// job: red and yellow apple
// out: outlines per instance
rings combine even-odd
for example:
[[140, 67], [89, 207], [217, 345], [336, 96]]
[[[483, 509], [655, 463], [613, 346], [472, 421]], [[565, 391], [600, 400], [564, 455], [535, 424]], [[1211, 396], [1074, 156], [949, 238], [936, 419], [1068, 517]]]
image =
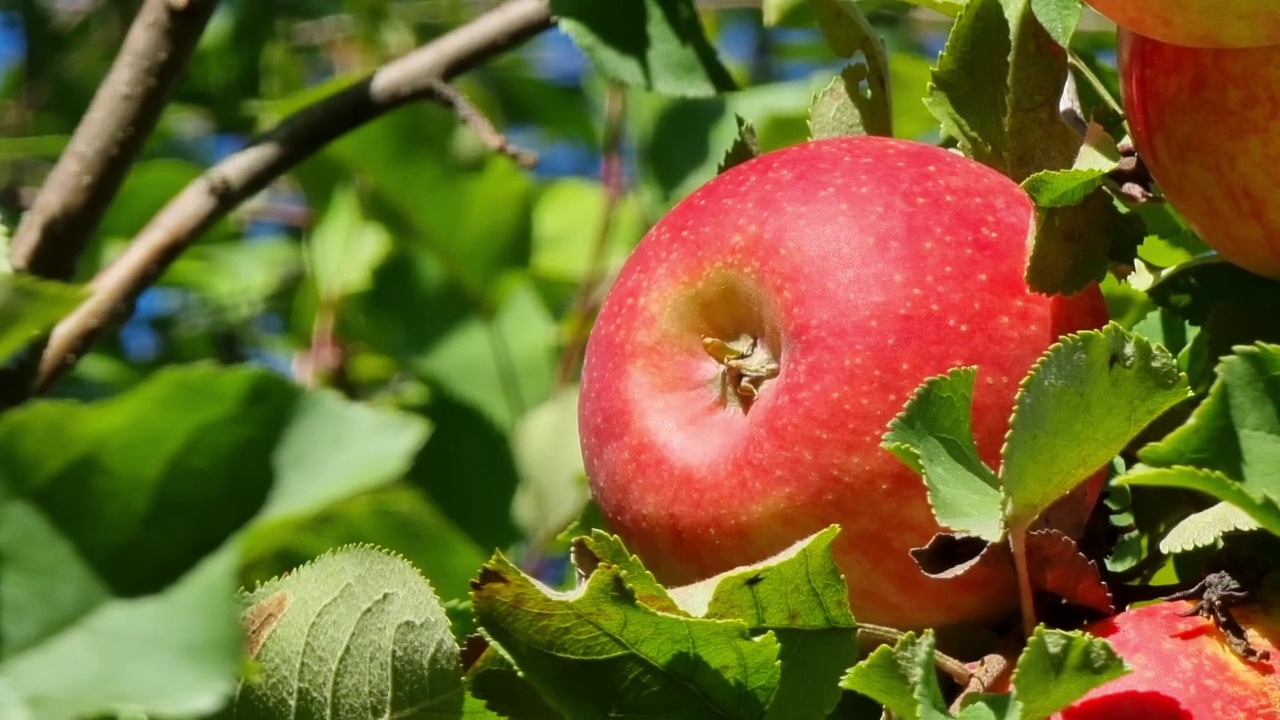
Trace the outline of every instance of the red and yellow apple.
[[1280, 4], [1272, 0], [1087, 0], [1088, 4], [1121, 27], [1162, 41], [1190, 47], [1215, 47], [1230, 48], [1255, 47], [1280, 44]]
[[656, 224], [628, 260], [603, 305], [586, 350], [579, 412], [585, 468], [606, 521], [664, 583], [681, 585], [768, 557], [834, 522], [844, 528], [835, 548], [858, 620], [910, 629], [992, 619], [1017, 606], [1013, 569], [1002, 562], [943, 580], [923, 574], [908, 553], [940, 532], [920, 478], [879, 445], [886, 426], [925, 379], [958, 366], [979, 366], [972, 425], [981, 457], [996, 465], [1019, 383], [1039, 356], [1062, 334], [1105, 323], [1105, 308], [1096, 287], [1069, 299], [1031, 293], [1023, 280], [1034, 208], [1018, 185], [989, 168], [938, 147], [884, 138], [840, 138], [789, 147], [741, 164], [700, 188]]
[[1280, 280], [1280, 131], [1275, 122], [1280, 113], [1280, 46], [1248, 49], [1196, 49], [1172, 45], [1123, 30], [1119, 36], [1119, 62], [1126, 114], [1136, 149], [1167, 199], [1187, 220], [1206, 243], [1226, 259], [1256, 274]]
[[1270, 652], [1271, 661], [1248, 662], [1235, 654], [1226, 644], [1223, 634], [1209, 620], [1198, 616], [1182, 617], [1191, 606], [1188, 602], [1167, 602], [1127, 611], [1086, 628], [1093, 635], [1107, 639], [1134, 671], [1097, 688], [1062, 712], [1059, 720], [1115, 720], [1129, 718], [1145, 720], [1280, 720], [1280, 674], [1275, 664], [1280, 657], [1280, 607], [1243, 606], [1232, 610], [1236, 618], [1247, 631], [1254, 650]]

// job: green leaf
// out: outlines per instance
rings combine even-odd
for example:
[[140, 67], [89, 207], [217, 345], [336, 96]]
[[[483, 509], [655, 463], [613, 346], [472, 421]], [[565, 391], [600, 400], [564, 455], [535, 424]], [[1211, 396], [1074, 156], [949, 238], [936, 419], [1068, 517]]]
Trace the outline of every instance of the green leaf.
[[468, 670], [466, 680], [470, 695], [482, 701], [486, 708], [502, 717], [517, 718], [524, 720], [563, 720], [563, 716], [550, 707], [533, 686], [521, 676], [513, 663], [490, 644]]
[[882, 87], [868, 95], [861, 90], [862, 83], [884, 83], [884, 78], [867, 78], [868, 68], [865, 64], [854, 64], [848, 66], [822, 91], [815, 96], [810, 106], [809, 117], [810, 137], [816, 139], [845, 136], [874, 135], [892, 136], [892, 127], [887, 88]]
[[882, 646], [873, 651], [867, 658], [850, 669], [840, 683], [841, 688], [863, 694], [884, 705], [886, 709], [902, 720], [941, 720], [951, 717], [941, 693], [936, 674], [935, 663], [936, 640], [932, 630], [926, 630], [921, 637], [909, 632], [902, 636], [894, 647]]
[[[129, 598], [96, 598], [101, 601], [37, 645], [5, 658], [0, 665], [0, 696], [5, 686], [38, 720], [60, 720], [120, 713], [144, 713], [163, 717], [205, 715], [218, 709], [231, 694], [240, 668], [242, 645], [234, 596], [237, 553], [229, 545], [207, 557], [169, 587], [155, 594]], [[24, 527], [9, 524], [15, 517], [15, 504], [0, 501], [0, 553], [4, 562], [5, 626], [32, 618], [30, 606], [15, 605], [13, 595], [23, 592], [29, 578], [12, 576], [12, 544], [18, 535], [33, 540]], [[75, 558], [47, 555], [43, 557], [59, 564], [40, 567], [45, 592], [27, 597], [32, 602], [66, 602], [65, 594], [80, 590], [65, 571]]]
[[785, 26], [790, 27], [802, 27], [812, 24], [812, 17], [805, 12], [810, 9], [810, 0], [763, 0], [762, 7], [762, 14], [763, 24], [767, 27]]
[[1084, 332], [1066, 337], [1039, 360], [1021, 386], [1002, 455], [1001, 479], [1006, 500], [1006, 518], [1010, 527], [1026, 528], [1038, 515], [1102, 467], [1152, 421], [1189, 395], [1186, 380], [1178, 371], [1176, 361], [1166, 350], [1113, 324], [1103, 330]]
[[554, 320], [532, 287], [522, 280], [508, 287], [493, 318], [473, 316], [455, 326], [414, 361], [415, 368], [454, 397], [479, 411], [498, 428], [509, 432], [518, 417], [548, 398], [555, 370], [557, 330]]
[[276, 294], [295, 283], [302, 270], [303, 262], [298, 244], [293, 238], [255, 238], [253, 242], [232, 242], [204, 243], [188, 248], [160, 279], [159, 284], [192, 290], [216, 310], [229, 325], [239, 327], [238, 323], [249, 323], [271, 307], [270, 302]]
[[25, 275], [0, 273], [0, 364], [41, 334], [52, 328], [55, 323], [77, 306], [83, 296], [83, 291], [78, 287]]
[[830, 47], [842, 58], [851, 59], [861, 53], [861, 58], [845, 68], [829, 86], [815, 97], [810, 110], [810, 132], [814, 139], [844, 135], [892, 135], [891, 96], [889, 90], [890, 78], [887, 53], [874, 28], [853, 0], [811, 0], [819, 25]]
[[756, 157], [762, 153], [754, 125], [740, 116], [734, 115], [738, 126], [738, 134], [726, 152], [717, 169], [717, 174], [722, 173], [733, 167]]
[[1032, 13], [1029, 0], [970, 0], [960, 12], [934, 73], [926, 105], [942, 124], [944, 133], [958, 139], [966, 154], [1020, 182], [1040, 170], [1069, 168], [1081, 144], [1080, 139], [1060, 118], [1058, 105], [1068, 72], [1065, 54]]
[[274, 487], [258, 518], [259, 522], [311, 514], [352, 495], [378, 487], [403, 476], [408, 469], [414, 455], [427, 439], [431, 427], [419, 417], [388, 409], [354, 403], [331, 391], [314, 391], [301, 396], [293, 408], [293, 416], [275, 446], [272, 457], [275, 474]]
[[[97, 576], [117, 593], [128, 596], [155, 592], [167, 586], [249, 521], [265, 503], [272, 486], [271, 455], [289, 422], [299, 391], [285, 379], [265, 370], [241, 367], [226, 370], [207, 365], [161, 370], [127, 393], [102, 402], [45, 401], [30, 403], [0, 416], [0, 481], [8, 484], [16, 496], [31, 503], [66, 536]], [[58, 437], [57, 452], [51, 452], [47, 439]], [[9, 613], [0, 613], [0, 622], [8, 623]]]
[[520, 479], [512, 504], [511, 515], [526, 537], [539, 544], [548, 541], [580, 514], [589, 497], [578, 432], [578, 390], [576, 386], [560, 391], [517, 421], [511, 439], [514, 456]]
[[1220, 502], [1204, 510], [1194, 513], [1180, 521], [1159, 543], [1159, 550], [1166, 554], [1176, 554], [1212, 545], [1226, 534], [1232, 532], [1256, 530], [1260, 528], [1259, 524], [1245, 511], [1227, 502]]
[[619, 577], [633, 595], [637, 603], [653, 611], [672, 615], [692, 617], [694, 611], [705, 611], [705, 602], [702, 607], [693, 606], [689, 609], [683, 608], [643, 565], [639, 558], [628, 551], [618, 537], [596, 529], [588, 536], [577, 538], [573, 541], [572, 554], [575, 566], [580, 574], [589, 575], [602, 564], [616, 567]]
[[1276, 535], [1280, 535], [1280, 503], [1270, 497], [1259, 497], [1249, 492], [1239, 483], [1221, 472], [1199, 468], [1180, 466], [1161, 468], [1153, 468], [1140, 464], [1118, 480], [1126, 485], [1181, 488], [1205, 493], [1239, 508], [1248, 514], [1259, 526]]
[[1280, 293], [1280, 282], [1256, 276], [1214, 255], [1195, 259], [1166, 272], [1149, 289], [1150, 298], [1160, 306], [1177, 314], [1196, 326], [1205, 324], [1215, 306], [1229, 301], [1251, 306], [1272, 307]]
[[1146, 467], [1140, 466], [1124, 479], [1137, 484], [1169, 484], [1203, 490], [1246, 511], [1259, 523], [1273, 532], [1280, 528], [1280, 422], [1274, 411], [1280, 400], [1280, 346], [1258, 344], [1237, 347], [1233, 355], [1224, 359], [1217, 368], [1217, 378], [1205, 400], [1198, 406], [1186, 423], [1159, 441], [1142, 449], [1138, 457]]
[[310, 236], [307, 255], [308, 267], [317, 286], [323, 303], [335, 303], [350, 295], [366, 290], [372, 284], [374, 272], [390, 251], [392, 242], [390, 234], [383, 226], [364, 217], [355, 190], [348, 185], [337, 188], [329, 201], [328, 206]]
[[1079, 22], [1083, 9], [1082, 0], [1031, 0], [1031, 7], [1035, 16], [1051, 37], [1063, 48], [1067, 48]]
[[561, 27], [604, 75], [627, 84], [669, 95], [685, 97], [707, 96], [734, 89], [735, 85], [704, 33], [692, 0], [630, 0], [618, 3], [600, 3], [593, 0], [552, 0], [552, 12], [559, 18]]
[[1027, 270], [1027, 283], [1040, 292], [1056, 294], [1078, 292], [1089, 284], [1104, 278], [1114, 258], [1131, 263], [1137, 248], [1144, 240], [1146, 229], [1139, 217], [1118, 205], [1103, 185], [1105, 176], [1119, 165], [1120, 154], [1115, 142], [1098, 123], [1091, 123], [1072, 167], [1065, 170], [1047, 170], [1033, 174], [1021, 184], [1036, 204], [1036, 233]]
[[429, 583], [405, 560], [372, 547], [346, 547], [261, 586], [243, 597], [243, 617], [249, 654], [260, 666], [254, 676], [242, 683], [236, 701], [236, 718], [264, 720], [458, 714], [464, 701], [461, 661], [445, 612]]
[[848, 588], [831, 552], [839, 529], [834, 526], [794, 544], [791, 548], [761, 563], [730, 571], [691, 586], [672, 589], [669, 594], [685, 611], [702, 618], [745, 621], [752, 632], [773, 631], [781, 646], [782, 674], [778, 690], [769, 706], [769, 718], [825, 717], [840, 700], [839, 679], [857, 659], [856, 623], [848, 605]]
[[971, 405], [976, 373], [975, 368], [962, 368], [928, 380], [918, 389], [903, 411], [890, 424], [881, 444], [925, 479], [929, 500], [939, 524], [956, 532], [974, 535], [993, 542], [1003, 535], [1002, 498], [996, 474], [979, 458], [972, 434]]
[[[424, 440], [428, 428], [418, 418], [356, 405], [327, 392], [307, 394], [278, 375], [259, 368], [194, 366], [159, 371], [123, 395], [102, 402], [36, 401], [0, 416], [0, 612], [0, 676], [33, 707], [49, 706], [52, 718], [126, 707], [167, 715], [211, 712], [231, 688], [239, 669], [240, 641], [233, 598], [242, 533], [266, 522], [298, 517], [353, 493], [394, 479]], [[57, 452], [50, 452], [48, 438], [58, 437]]]
[[[31, 403], [0, 417], [0, 474], [21, 494], [30, 498], [58, 525], [102, 579], [117, 592], [135, 594], [161, 589], [251, 520], [264, 521], [313, 512], [334, 501], [397, 478], [427, 436], [427, 426], [415, 417], [354, 404], [328, 392], [305, 394], [282, 377], [259, 368], [190, 366], [160, 371], [126, 394], [93, 405], [59, 401]], [[59, 436], [59, 453], [48, 453], [47, 437]]]
[[1131, 671], [1125, 662], [1105, 640], [1094, 638], [1080, 632], [1067, 632], [1046, 629], [1040, 625], [1029, 639], [1026, 647], [1017, 661], [1012, 680], [1015, 696], [1022, 704], [1021, 717], [1030, 720], [1046, 718], [1071, 704], [1091, 690]]
[[968, 0], [907, 0], [910, 4], [938, 12], [949, 17], [956, 17], [964, 8]]
[[1105, 190], [1098, 188], [1084, 197], [1079, 204], [1062, 207], [1036, 207], [1035, 236], [1025, 278], [1032, 289], [1045, 294], [1073, 294], [1104, 278], [1114, 258], [1132, 259], [1137, 247], [1145, 237], [1145, 230], [1138, 216], [1122, 210]]
[[617, 566], [601, 563], [579, 589], [571, 593], [551, 593], [518, 570], [499, 553], [483, 567], [472, 594], [473, 608], [487, 635], [496, 642], [551, 705], [569, 717], [595, 717], [608, 714], [645, 715], [692, 719], [718, 716], [761, 718], [779, 683], [778, 642], [770, 633], [753, 639], [744, 623], [681, 617], [653, 611], [638, 602], [623, 580]]
[[1095, 169], [1069, 169], [1052, 171], [1048, 170], [1035, 173], [1022, 183], [1023, 188], [1039, 208], [1066, 207], [1079, 204], [1096, 189], [1102, 187], [1106, 171]]
[[[573, 287], [566, 297], [592, 272], [591, 259], [602, 229], [606, 199], [604, 188], [599, 183], [580, 178], [566, 178], [553, 181], [543, 187], [533, 207], [532, 214], [530, 272], [539, 278]], [[633, 197], [628, 196], [620, 199], [615, 206], [603, 252], [602, 264], [605, 272], [611, 272], [620, 267], [628, 254], [645, 232], [639, 205]]]

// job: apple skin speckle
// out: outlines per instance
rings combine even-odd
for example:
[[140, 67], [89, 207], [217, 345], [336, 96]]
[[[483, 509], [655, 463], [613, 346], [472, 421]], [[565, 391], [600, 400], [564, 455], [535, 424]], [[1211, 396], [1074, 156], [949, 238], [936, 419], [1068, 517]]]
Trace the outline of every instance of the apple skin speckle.
[[[1069, 299], [1032, 294], [1023, 282], [1032, 206], [1018, 185], [986, 167], [936, 147], [885, 138], [838, 138], [789, 147], [738, 165], [699, 189], [654, 226], [625, 265], [604, 304], [589, 340], [582, 378], [580, 421], [584, 462], [597, 501], [609, 525], [664, 583], [684, 584], [767, 557], [835, 522], [843, 527], [835, 552], [851, 588], [850, 601], [857, 619], [907, 629], [991, 620], [1013, 609], [1017, 596], [1012, 568], [996, 563], [947, 580], [925, 576], [907, 553], [939, 533], [920, 478], [879, 445], [888, 424], [923, 380], [959, 365], [979, 366], [974, 402], [974, 433], [982, 458], [995, 467], [1018, 385], [1032, 364], [1063, 333], [1104, 325], [1106, 312], [1096, 287]], [[703, 336], [733, 341], [743, 334], [758, 338], [779, 360], [778, 376], [764, 381], [748, 411], [721, 401], [720, 366], [702, 349]]]
[[1249, 639], [1255, 650], [1270, 652], [1271, 660], [1249, 663], [1233, 653], [1211, 621], [1200, 616], [1182, 617], [1192, 606], [1187, 602], [1159, 603], [1121, 613], [1086, 628], [1090, 633], [1108, 640], [1134, 671], [1094, 690], [1057, 715], [1054, 720], [1122, 720], [1128, 718], [1147, 720], [1280, 720], [1280, 675], [1275, 664], [1280, 657], [1280, 605], [1272, 597], [1262, 604], [1237, 607], [1231, 611], [1249, 633]]

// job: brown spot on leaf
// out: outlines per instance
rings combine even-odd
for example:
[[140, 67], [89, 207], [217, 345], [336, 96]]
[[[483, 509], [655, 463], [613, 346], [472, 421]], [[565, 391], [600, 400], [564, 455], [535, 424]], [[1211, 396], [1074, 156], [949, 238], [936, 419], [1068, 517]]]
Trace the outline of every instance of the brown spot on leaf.
[[246, 652], [251, 659], [256, 657], [274, 628], [284, 616], [292, 601], [292, 596], [286, 591], [278, 591], [253, 605], [243, 614], [242, 623], [245, 633]]

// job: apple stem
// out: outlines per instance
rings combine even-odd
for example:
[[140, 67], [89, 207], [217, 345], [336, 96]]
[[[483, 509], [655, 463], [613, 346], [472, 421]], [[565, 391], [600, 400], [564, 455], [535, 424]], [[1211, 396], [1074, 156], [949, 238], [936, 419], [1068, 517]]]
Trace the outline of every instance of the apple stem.
[[[884, 645], [895, 645], [906, 633], [891, 627], [860, 623], [857, 625], [859, 642], [872, 641], [868, 643], [872, 648]], [[948, 675], [961, 687], [966, 687], [972, 680], [973, 674], [965, 664], [957, 659], [935, 650], [934, 655], [934, 663], [935, 667]]]
[[1033, 635], [1037, 624], [1034, 605], [1034, 597], [1030, 579], [1026, 550], [1026, 538], [1028, 527], [1022, 523], [1010, 526], [1010, 541], [1019, 588], [1021, 613], [1023, 621], [1023, 628], [1025, 636], [1029, 638]]
[[722, 392], [727, 403], [730, 392], [744, 412], [748, 411], [764, 382], [777, 376], [780, 372], [779, 363], [769, 351], [750, 335], [744, 334], [734, 341], [725, 341], [718, 338], [703, 336], [702, 341], [703, 350], [722, 366]]

